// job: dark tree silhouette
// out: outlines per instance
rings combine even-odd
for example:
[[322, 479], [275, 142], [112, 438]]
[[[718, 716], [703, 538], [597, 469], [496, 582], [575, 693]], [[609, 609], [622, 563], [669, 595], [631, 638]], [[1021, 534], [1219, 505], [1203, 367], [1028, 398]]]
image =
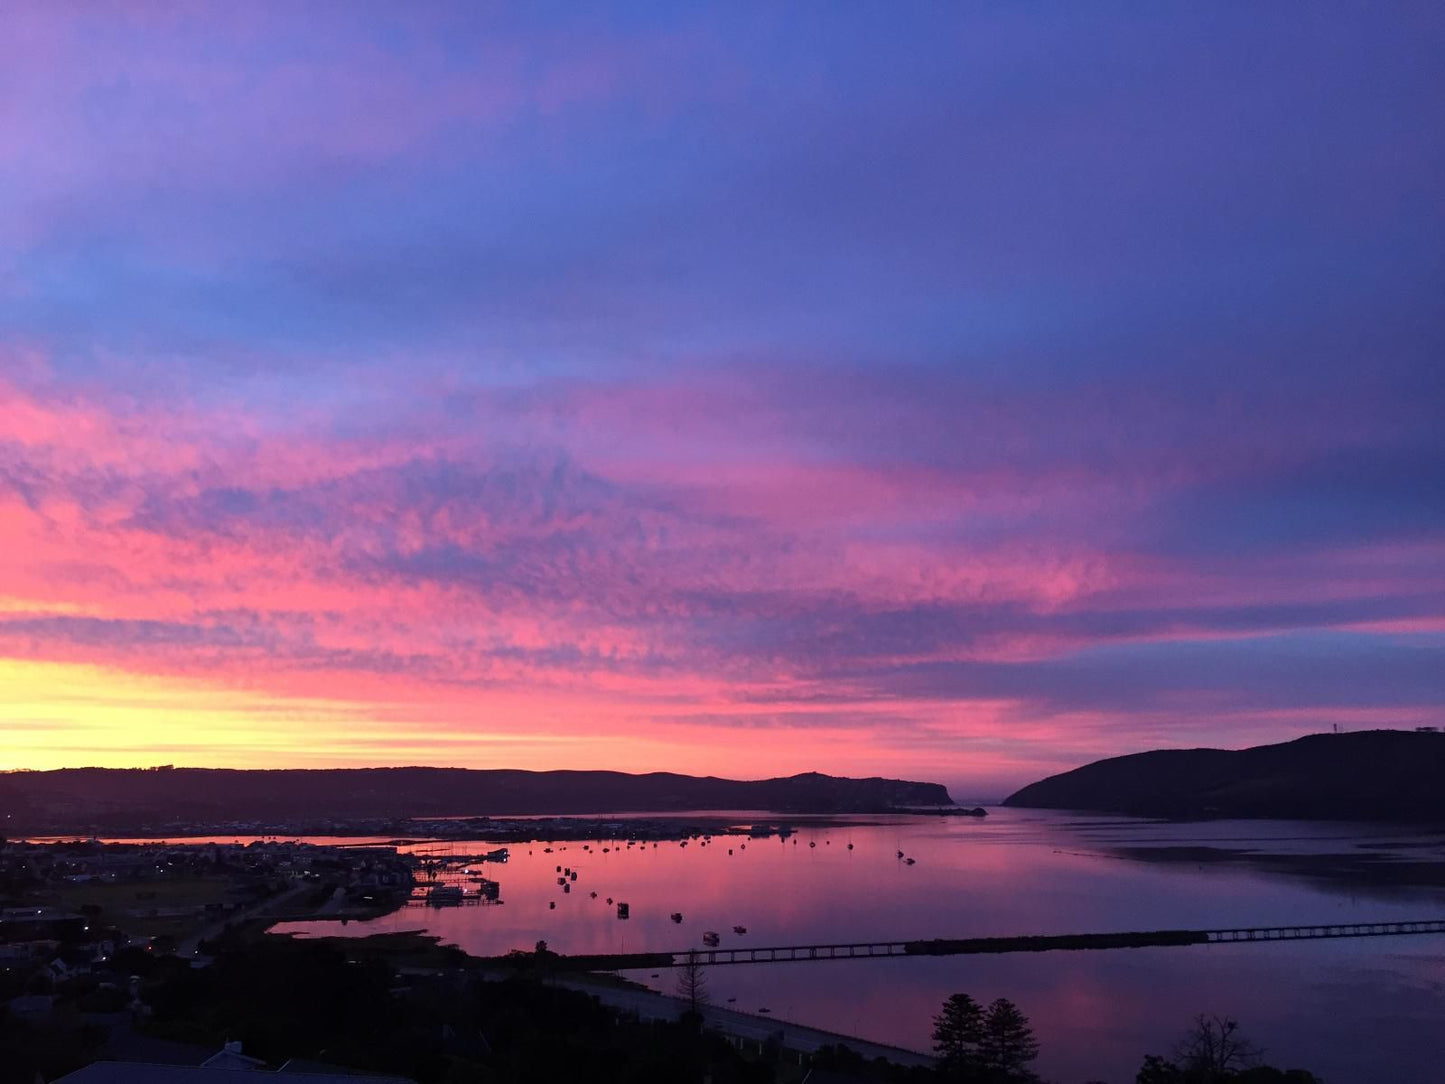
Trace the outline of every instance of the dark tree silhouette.
[[1000, 997], [992, 1003], [984, 1016], [979, 1048], [987, 1079], [1008, 1082], [1033, 1080], [1033, 1075], [1026, 1066], [1039, 1054], [1039, 1045], [1025, 1015], [1009, 1000]]
[[707, 977], [696, 950], [689, 950], [685, 961], [679, 969], [677, 984], [678, 995], [688, 1003], [688, 1013], [699, 1017], [701, 1008], [708, 1003]]
[[1157, 1055], [1147, 1055], [1135, 1079], [1135, 1084], [1179, 1084], [1182, 1078], [1182, 1072], [1177, 1066]]
[[939, 1058], [938, 1069], [945, 1079], [962, 1081], [976, 1078], [981, 1064], [979, 1046], [983, 1033], [983, 1010], [969, 994], [957, 993], [948, 998], [935, 1018], [932, 1035], [935, 1051]]
[[1263, 1050], [1240, 1033], [1238, 1023], [1231, 1018], [1200, 1013], [1190, 1029], [1177, 1043], [1171, 1061], [1157, 1055], [1149, 1055], [1138, 1072], [1135, 1084], [1277, 1084], [1319, 1084], [1318, 1079], [1306, 1070], [1297, 1069], [1283, 1070], [1261, 1064]]
[[1229, 1076], [1256, 1065], [1261, 1061], [1263, 1050], [1239, 1033], [1237, 1021], [1227, 1017], [1201, 1013], [1196, 1018], [1192, 1027], [1175, 1047], [1175, 1061], [1184, 1068], [1202, 1076], [1206, 1079]]

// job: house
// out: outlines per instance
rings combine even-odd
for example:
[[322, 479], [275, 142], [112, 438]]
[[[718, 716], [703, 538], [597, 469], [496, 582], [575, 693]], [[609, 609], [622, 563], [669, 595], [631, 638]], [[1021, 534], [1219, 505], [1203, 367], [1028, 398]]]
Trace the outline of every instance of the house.
[[[201, 1066], [183, 1066], [121, 1061], [98, 1061], [56, 1080], [55, 1084], [218, 1084], [235, 1078], [225, 1074], [248, 1070], [238, 1066], [228, 1068]], [[295, 1072], [284, 1069], [272, 1072], [256, 1065], [248, 1071], [256, 1073], [257, 1084], [416, 1084], [407, 1078], [367, 1075], [343, 1071], [336, 1073]]]
[[[124, 1062], [97, 1062], [58, 1079], [54, 1084], [219, 1084], [229, 1078], [223, 1075], [234, 1070]], [[416, 1084], [407, 1078], [371, 1076], [348, 1073], [322, 1075], [310, 1073], [258, 1070], [258, 1084], [356, 1084]]]
[[267, 1067], [264, 1060], [245, 1055], [242, 1051], [242, 1043], [235, 1041], [229, 1041], [224, 1044], [223, 1049], [201, 1063], [201, 1068], [235, 1070], [263, 1070]]

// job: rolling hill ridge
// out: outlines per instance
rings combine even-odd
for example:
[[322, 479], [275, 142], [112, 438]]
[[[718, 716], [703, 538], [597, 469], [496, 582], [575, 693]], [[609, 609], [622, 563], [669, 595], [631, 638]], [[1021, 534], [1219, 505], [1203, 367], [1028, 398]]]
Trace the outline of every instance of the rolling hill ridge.
[[1065, 809], [1181, 819], [1237, 817], [1360, 820], [1445, 821], [1445, 733], [1382, 730], [1308, 736], [1290, 742], [1236, 750], [1211, 749], [1157, 750], [1101, 760], [1030, 784], [1007, 798], [1005, 807]]

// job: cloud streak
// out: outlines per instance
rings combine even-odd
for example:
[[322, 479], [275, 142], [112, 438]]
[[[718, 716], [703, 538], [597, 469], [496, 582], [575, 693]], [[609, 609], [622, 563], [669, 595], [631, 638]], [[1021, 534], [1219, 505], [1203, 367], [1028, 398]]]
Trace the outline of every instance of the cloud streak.
[[[1243, 744], [1321, 727], [1439, 722], [1445, 618], [1445, 378], [1440, 374], [1445, 100], [1434, 56], [1445, 26], [1430, 7], [1299, 22], [1256, 12], [1125, 21], [1061, 5], [1043, 18], [859, 6], [819, 24], [806, 13], [677, 11], [566, 16], [464, 5], [351, 15], [256, 4], [225, 16], [185, 5], [101, 13], [56, 7], [19, 13], [0, 58], [0, 660], [27, 675], [3, 710], [27, 736], [11, 767], [95, 760], [347, 763], [414, 760], [735, 771], [892, 770], [989, 791], [1064, 763], [1148, 744]], [[43, 681], [83, 674], [87, 707], [47, 712]], [[136, 722], [136, 683], [170, 722], [157, 730]], [[194, 694], [200, 725], [187, 736], [176, 703]], [[293, 734], [274, 728], [289, 703], [308, 721]]]

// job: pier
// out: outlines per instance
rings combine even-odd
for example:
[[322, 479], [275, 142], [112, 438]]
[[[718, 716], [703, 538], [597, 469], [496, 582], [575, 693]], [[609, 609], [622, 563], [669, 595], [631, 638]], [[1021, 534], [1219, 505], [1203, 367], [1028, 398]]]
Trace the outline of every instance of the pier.
[[[1445, 934], [1445, 919], [1392, 922], [1097, 933], [869, 942], [783, 946], [685, 949], [681, 951], [582, 955], [558, 955], [548, 960], [555, 970], [592, 971], [676, 967], [692, 963], [708, 966], [932, 956], [1159, 947], [1278, 942], [1346, 938]], [[514, 963], [516, 958], [497, 957], [487, 962]]]

